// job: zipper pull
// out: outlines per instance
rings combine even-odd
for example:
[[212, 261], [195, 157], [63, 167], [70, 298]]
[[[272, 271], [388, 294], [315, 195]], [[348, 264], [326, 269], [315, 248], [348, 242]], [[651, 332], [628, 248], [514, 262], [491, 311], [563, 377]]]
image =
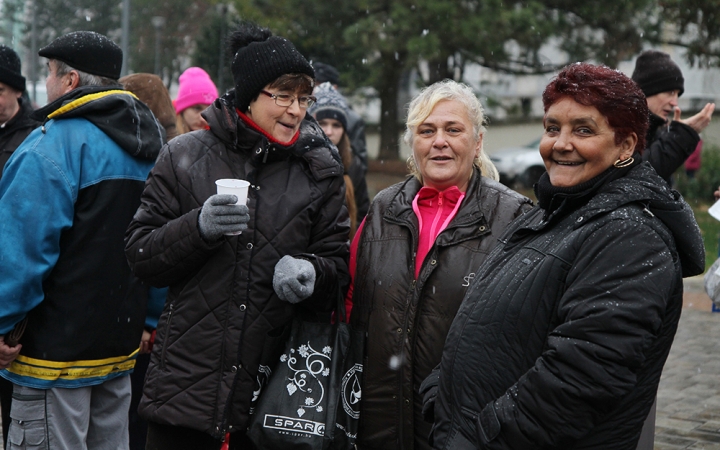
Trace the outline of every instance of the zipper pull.
[[438, 196], [438, 206], [442, 206], [443, 202], [443, 194], [441, 191]]

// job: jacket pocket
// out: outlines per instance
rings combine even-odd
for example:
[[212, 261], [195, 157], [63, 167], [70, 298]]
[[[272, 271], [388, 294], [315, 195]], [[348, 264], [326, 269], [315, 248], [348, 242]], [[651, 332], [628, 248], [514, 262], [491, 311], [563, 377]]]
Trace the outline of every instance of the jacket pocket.
[[169, 338], [170, 328], [172, 320], [174, 313], [174, 303], [170, 303], [168, 307], [168, 312], [164, 328], [164, 334], [162, 343], [160, 363], [160, 369], [164, 371], [166, 370], [166, 350], [168, 346], [169, 342]]
[[494, 407], [494, 402], [490, 402], [479, 414], [463, 408], [463, 414], [472, 420], [476, 429], [475, 433], [477, 442], [483, 444], [487, 444], [493, 441], [500, 434], [501, 426]]
[[7, 443], [9, 449], [26, 450], [47, 449], [46, 422], [45, 395], [18, 396], [13, 395], [13, 406], [11, 409], [11, 416], [12, 422], [9, 429]]
[[466, 438], [463, 434], [458, 424], [454, 424], [451, 430], [446, 443], [443, 447], [443, 450], [476, 450], [477, 446]]

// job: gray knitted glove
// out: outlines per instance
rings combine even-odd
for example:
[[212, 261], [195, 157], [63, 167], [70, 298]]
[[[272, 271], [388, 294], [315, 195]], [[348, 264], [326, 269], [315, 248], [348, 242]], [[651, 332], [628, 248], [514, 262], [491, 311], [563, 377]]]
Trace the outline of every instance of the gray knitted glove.
[[286, 254], [276, 265], [273, 280], [273, 288], [280, 299], [295, 304], [307, 298], [312, 295], [316, 278], [316, 274], [313, 264], [307, 260], [295, 258]]
[[238, 205], [234, 204], [237, 200], [236, 195], [222, 194], [216, 194], [208, 198], [203, 205], [198, 220], [198, 225], [200, 234], [203, 239], [210, 242], [219, 240], [224, 234], [245, 230], [250, 219], [248, 207], [245, 205]]

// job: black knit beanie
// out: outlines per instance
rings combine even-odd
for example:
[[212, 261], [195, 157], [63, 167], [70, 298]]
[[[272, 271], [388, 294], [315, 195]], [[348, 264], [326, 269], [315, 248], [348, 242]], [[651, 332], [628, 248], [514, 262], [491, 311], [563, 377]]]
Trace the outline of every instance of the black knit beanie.
[[[235, 86], [236, 107], [242, 112], [246, 112], [250, 103], [264, 87], [283, 75], [296, 73], [305, 74], [314, 79], [315, 74], [311, 65], [297, 50], [289, 40], [275, 36], [269, 36], [269, 30], [261, 29], [267, 33], [265, 35], [243, 36], [251, 41], [235, 50], [232, 66], [232, 70]], [[243, 33], [240, 29], [237, 33]]]
[[324, 119], [334, 119], [339, 121], [345, 130], [347, 130], [347, 120], [348, 106], [343, 96], [334, 88], [330, 82], [326, 82], [321, 84], [315, 89], [314, 94], [317, 100], [308, 110], [308, 113], [315, 117], [317, 121]]
[[21, 62], [15, 51], [9, 47], [0, 44], [0, 82], [1, 82], [20, 92], [24, 92], [26, 88], [26, 80], [21, 74]]
[[638, 56], [632, 78], [636, 82], [647, 97], [660, 93], [669, 91], [678, 90], [681, 96], [684, 91], [684, 79], [681, 71], [677, 65], [671, 60], [669, 54], [659, 51], [653, 50], [649, 50], [642, 53]]
[[38, 52], [39, 56], [64, 62], [72, 68], [91, 74], [116, 80], [120, 78], [123, 58], [122, 49], [106, 36], [92, 31], [78, 31], [66, 34], [57, 38]]
[[339, 73], [336, 68], [328, 64], [320, 62], [315, 62], [313, 65], [316, 74], [315, 78], [318, 84], [329, 82], [334, 85], [339, 85]]

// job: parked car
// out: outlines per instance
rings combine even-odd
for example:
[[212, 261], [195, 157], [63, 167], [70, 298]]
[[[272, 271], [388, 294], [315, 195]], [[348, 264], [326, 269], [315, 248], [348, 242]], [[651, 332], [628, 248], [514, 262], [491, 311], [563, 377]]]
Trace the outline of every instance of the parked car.
[[531, 189], [545, 171], [545, 166], [539, 152], [539, 146], [540, 140], [539, 138], [524, 146], [520, 147], [510, 147], [499, 149], [489, 155], [490, 158], [498, 170], [500, 177], [500, 182], [511, 188], [519, 187]]

